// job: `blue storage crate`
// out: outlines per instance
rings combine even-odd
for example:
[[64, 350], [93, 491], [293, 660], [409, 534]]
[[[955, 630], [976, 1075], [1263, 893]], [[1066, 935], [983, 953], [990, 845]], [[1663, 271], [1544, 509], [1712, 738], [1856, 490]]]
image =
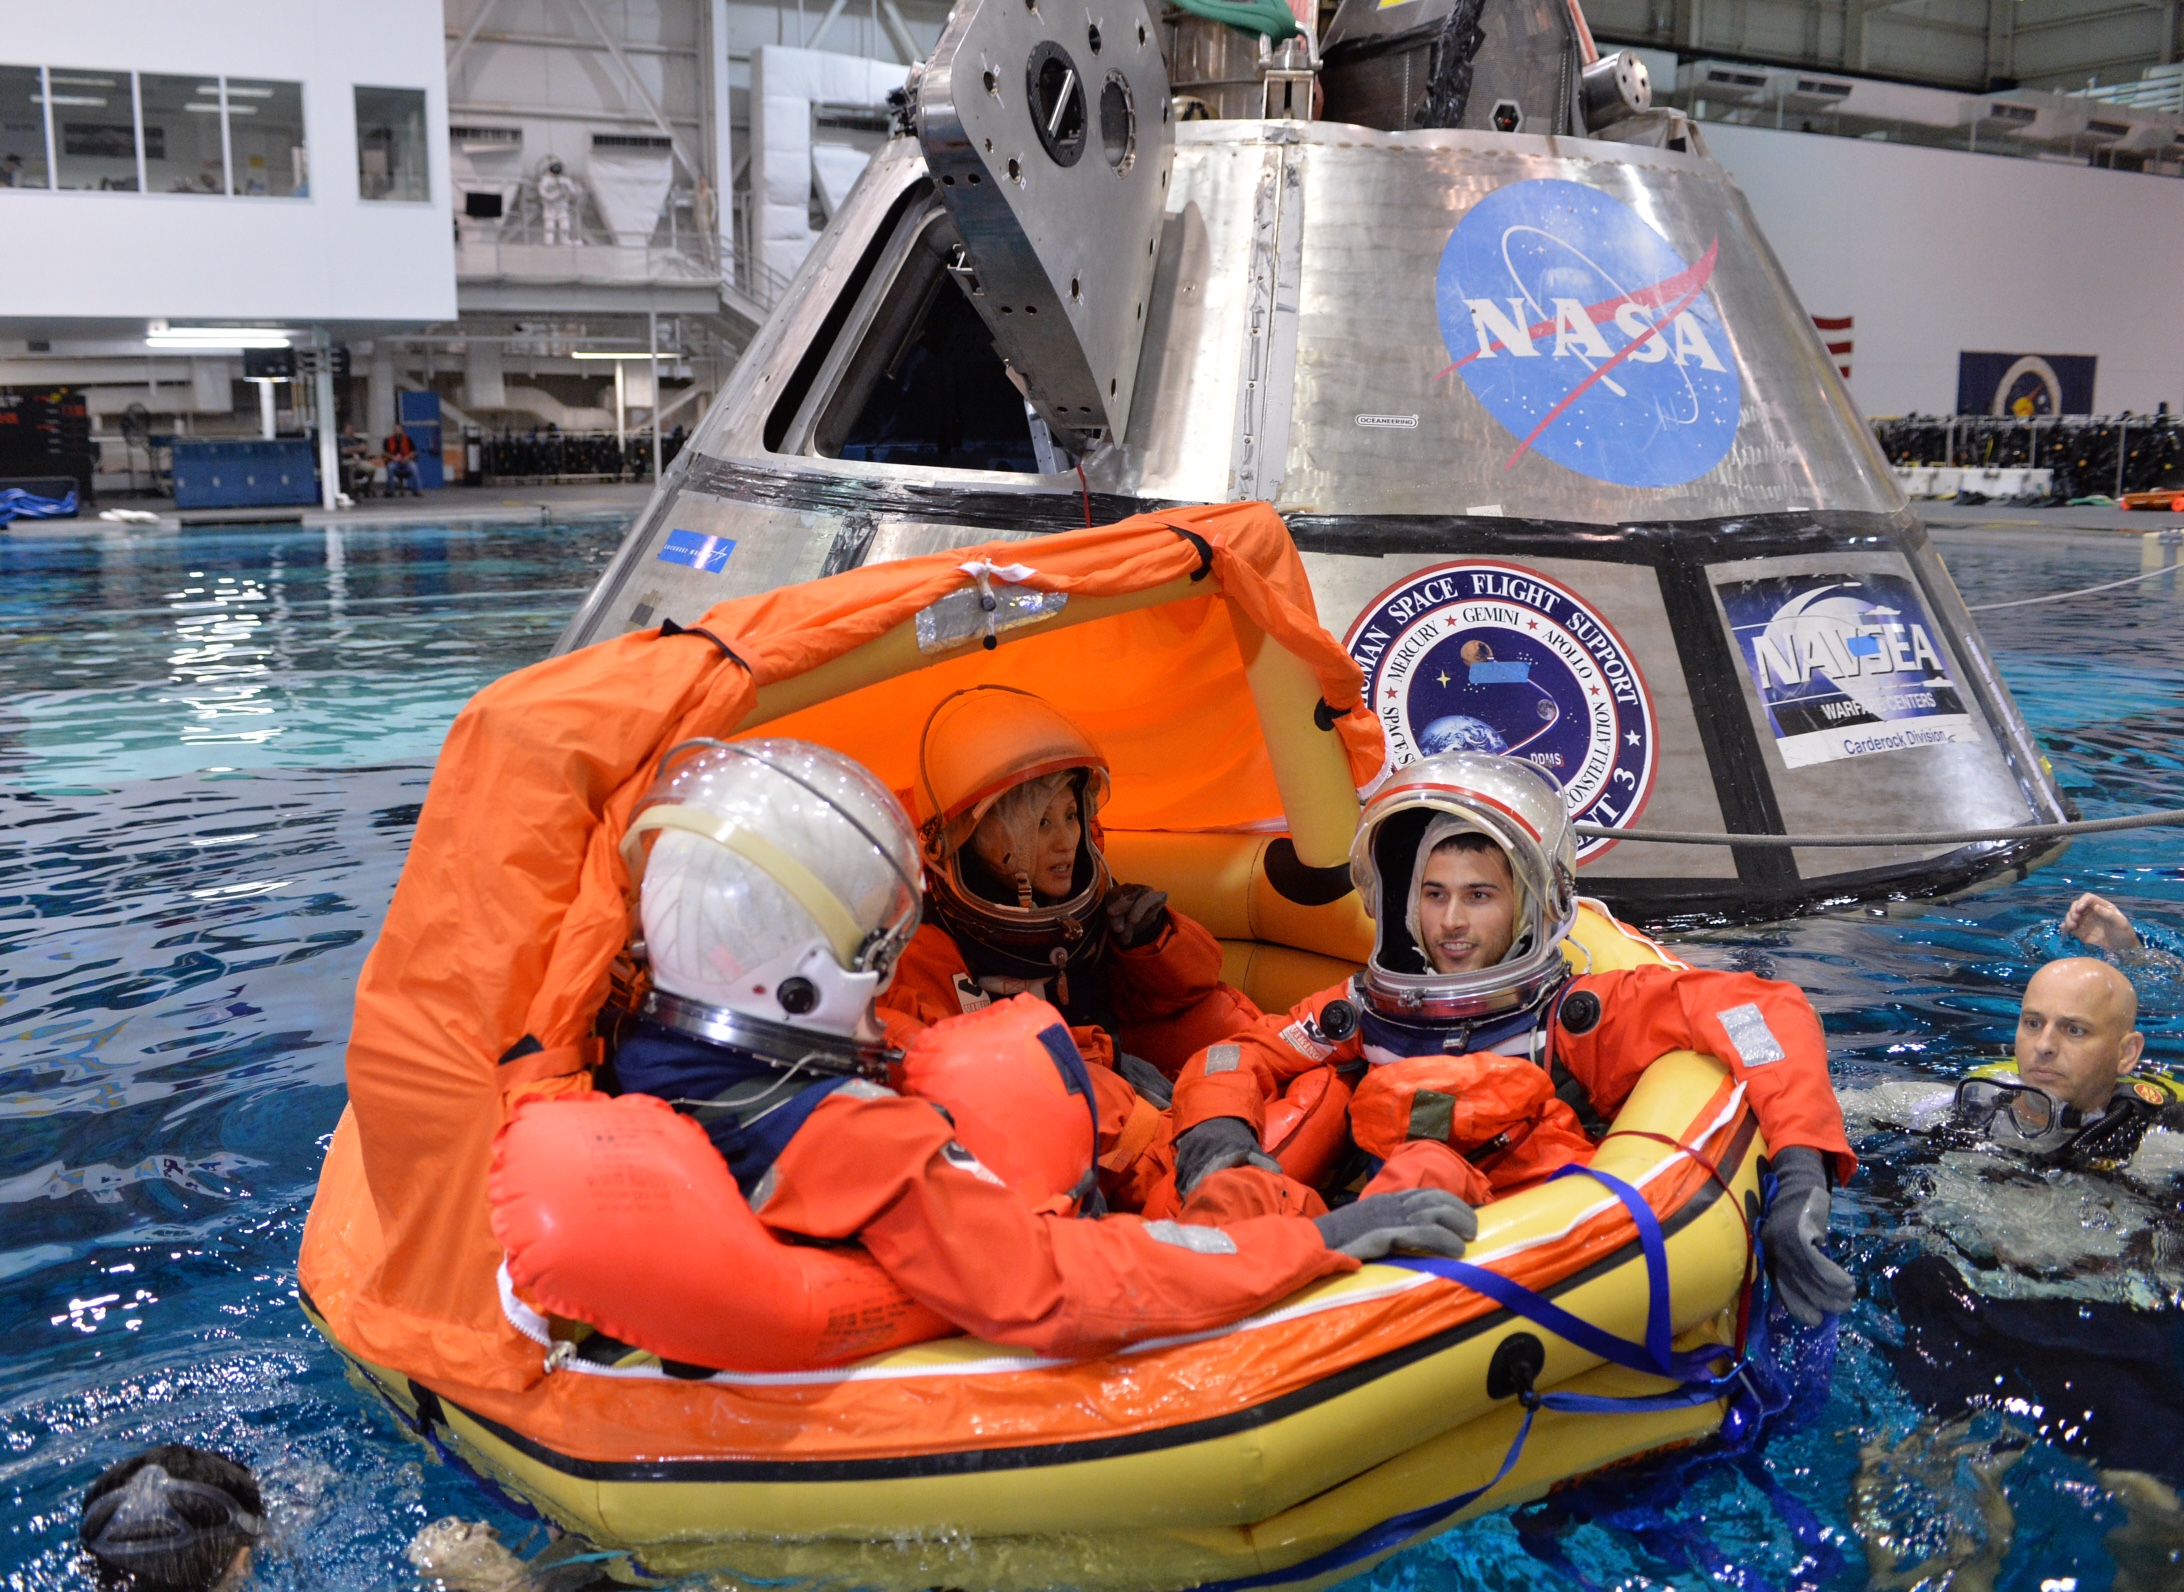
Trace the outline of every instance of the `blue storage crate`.
[[177, 508], [188, 509], [295, 505], [311, 505], [320, 501], [315, 452], [310, 442], [302, 439], [253, 440], [212, 440], [175, 437], [172, 444], [172, 477]]

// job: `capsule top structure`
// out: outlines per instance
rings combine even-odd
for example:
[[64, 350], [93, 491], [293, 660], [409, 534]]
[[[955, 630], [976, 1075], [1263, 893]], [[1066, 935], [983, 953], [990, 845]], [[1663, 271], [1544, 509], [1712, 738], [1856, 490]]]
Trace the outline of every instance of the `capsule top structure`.
[[2064, 816], [2055, 790], [1970, 618], [1738, 189], [1682, 113], [1654, 107], [1638, 60], [1599, 53], [1576, 5], [1547, 0], [1343, 0], [1323, 39], [1272, 1], [1199, 0], [1157, 18], [1129, 0], [964, 0], [908, 87], [892, 140], [874, 157], [565, 635], [563, 648], [700, 614], [722, 599], [938, 548], [1020, 539], [1179, 503], [1265, 499], [1281, 510], [1306, 557], [1320, 616], [1361, 666], [1395, 765], [1458, 746], [1516, 753], [1559, 780], [1573, 817], [1630, 835], [1585, 843], [1582, 886], [1641, 918], [1768, 916], [1841, 900], [1948, 891], [2039, 860], [2039, 843], [1899, 849], [1674, 848], [1637, 839], [1647, 829], [1844, 835], [2042, 824]]

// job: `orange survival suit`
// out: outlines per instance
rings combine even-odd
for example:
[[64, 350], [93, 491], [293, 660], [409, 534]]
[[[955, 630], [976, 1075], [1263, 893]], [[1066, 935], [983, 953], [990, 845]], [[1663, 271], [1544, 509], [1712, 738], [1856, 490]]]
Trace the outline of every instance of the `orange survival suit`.
[[1841, 1182], [1855, 1166], [1827, 1073], [1825, 1037], [1808, 1001], [1796, 986], [1752, 975], [1673, 966], [1655, 966], [1574, 977], [1546, 1009], [1500, 1023], [1395, 1025], [1377, 1019], [1353, 979], [1316, 994], [1193, 1058], [1176, 1085], [1174, 1134], [1213, 1118], [1236, 1117], [1259, 1129], [1268, 1102], [1302, 1073], [1329, 1066], [1356, 1082], [1349, 1112], [1355, 1142], [1376, 1164], [1367, 1192], [1436, 1186], [1476, 1203], [1529, 1186], [1567, 1164], [1586, 1157], [1649, 1064], [1667, 1051], [1689, 1048], [1720, 1058], [1746, 1091], [1770, 1148], [1806, 1145], [1829, 1157]]
[[921, 736], [917, 782], [908, 797], [918, 819], [927, 887], [926, 912], [881, 1004], [925, 1023], [981, 1007], [1000, 993], [1036, 992], [1062, 1010], [1087, 1058], [1115, 1063], [1124, 1055], [1142, 1057], [1171, 1079], [1193, 1052], [1259, 1017], [1257, 1005], [1221, 980], [1221, 947], [1204, 927], [1168, 907], [1163, 893], [1114, 881], [1102, 850], [1098, 816], [1109, 787], [1108, 761], [1080, 727], [1042, 698], [1008, 687], [982, 686], [955, 693], [936, 706]]
[[[916, 1035], [894, 1073], [867, 1015], [916, 919], [917, 848], [907, 817], [889, 793], [848, 757], [805, 742], [693, 742], [672, 751], [630, 830], [652, 986], [614, 1046], [617, 1089], [659, 1097], [698, 1120], [761, 1224], [790, 1240], [858, 1243], [916, 1301], [973, 1334], [1054, 1354], [1099, 1354], [1129, 1341], [1225, 1325], [1319, 1277], [1355, 1266], [1301, 1216], [1273, 1214], [1218, 1230], [1122, 1217], [1082, 1219], [1089, 1187], [1057, 1188], [1053, 1159], [1011, 1137], [1047, 1138], [1054, 1122], [1084, 1124], [1080, 1161], [1089, 1161], [1094, 1084], [1058, 1015], [1037, 1000], [1013, 1000]], [[1045, 1182], [1015, 1189], [963, 1143], [942, 1105], [1006, 1107], [1007, 1079], [1043, 1081], [1046, 1100], [1064, 1102], [1058, 1118], [1036, 1099], [984, 1141], [996, 1158], [1024, 1152]], [[933, 1097], [917, 1099], [876, 1080], [883, 1074]]]

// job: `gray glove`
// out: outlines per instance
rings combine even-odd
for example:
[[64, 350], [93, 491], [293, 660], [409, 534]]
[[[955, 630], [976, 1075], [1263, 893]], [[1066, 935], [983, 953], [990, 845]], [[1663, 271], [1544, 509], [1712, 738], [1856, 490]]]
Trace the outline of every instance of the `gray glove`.
[[1474, 1209], [1452, 1194], [1435, 1189], [1413, 1189], [1365, 1197], [1314, 1219], [1327, 1247], [1361, 1260], [1374, 1260], [1396, 1251], [1461, 1258], [1467, 1241], [1477, 1237], [1478, 1223]]
[[1117, 1053], [1116, 1070], [1133, 1088], [1137, 1094], [1161, 1110], [1169, 1109], [1173, 1100], [1173, 1084], [1154, 1064], [1142, 1058], [1125, 1053]]
[[1213, 1172], [1247, 1164], [1279, 1173], [1279, 1164], [1262, 1152], [1258, 1135], [1244, 1119], [1224, 1117], [1209, 1119], [1184, 1132], [1175, 1142], [1177, 1189], [1186, 1198], [1200, 1181]]
[[1164, 931], [1168, 922], [1167, 893], [1142, 885], [1123, 884], [1115, 887], [1104, 900], [1103, 907], [1110, 934], [1118, 946], [1128, 949], [1151, 943]]
[[1822, 1155], [1811, 1147], [1793, 1146], [1776, 1153], [1773, 1163], [1778, 1186], [1759, 1233], [1767, 1265], [1779, 1298], [1795, 1319], [1808, 1326], [1818, 1326], [1825, 1316], [1841, 1314], [1854, 1303], [1858, 1293], [1854, 1279], [1820, 1249], [1830, 1222], [1830, 1189]]

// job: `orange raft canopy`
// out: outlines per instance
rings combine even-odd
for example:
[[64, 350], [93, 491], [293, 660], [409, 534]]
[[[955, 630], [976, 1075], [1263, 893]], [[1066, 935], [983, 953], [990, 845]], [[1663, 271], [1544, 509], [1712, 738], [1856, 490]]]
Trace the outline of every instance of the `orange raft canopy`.
[[[1555, 1479], [1714, 1429], [1719, 1403], [1616, 1416], [1542, 1413], [1517, 1465], [1494, 1478], [1521, 1415], [1494, 1358], [1512, 1336], [1532, 1336], [1540, 1387], [1627, 1394], [1665, 1386], [1520, 1322], [1480, 1293], [1414, 1270], [1369, 1265], [1223, 1332], [1070, 1364], [954, 1337], [823, 1372], [669, 1377], [654, 1360], [594, 1368], [551, 1346], [551, 1325], [506, 1291], [486, 1195], [494, 1134], [524, 1098], [589, 1090], [596, 1018], [630, 925], [620, 839], [663, 751], [692, 736], [791, 735], [843, 749], [907, 792], [920, 725], [946, 694], [999, 681], [1051, 698], [1098, 739], [1116, 775], [1104, 819], [1117, 876], [1160, 886], [1225, 941], [1229, 977], [1271, 1009], [1342, 977], [1370, 946], [1370, 929], [1340, 870], [1383, 745], [1353, 662], [1318, 624], [1300, 558], [1271, 508], [1247, 503], [1138, 517], [1115, 526], [881, 564], [717, 606], [692, 631], [641, 631], [521, 670], [480, 692], [449, 733], [386, 924], [361, 978], [347, 1066], [351, 1099], [328, 1154], [298, 1263], [307, 1311], [378, 1392], [447, 1451], [651, 1575], [706, 1569], [888, 1585], [1147, 1587], [1326, 1585], [1455, 1518], [1536, 1495]], [[1679, 1052], [1649, 1070], [1594, 1163], [1638, 1187], [1663, 1224], [1678, 1347], [1733, 1340], [1748, 1276], [1744, 1214], [1762, 1147], [1741, 1096], [1716, 1062]], [[1648, 1281], [1633, 1220], [1596, 1183], [1576, 1177], [1489, 1206], [1473, 1256], [1626, 1340], [1644, 1332]], [[1595, 969], [1659, 959], [1663, 953], [1588, 912], [1576, 936]]]

